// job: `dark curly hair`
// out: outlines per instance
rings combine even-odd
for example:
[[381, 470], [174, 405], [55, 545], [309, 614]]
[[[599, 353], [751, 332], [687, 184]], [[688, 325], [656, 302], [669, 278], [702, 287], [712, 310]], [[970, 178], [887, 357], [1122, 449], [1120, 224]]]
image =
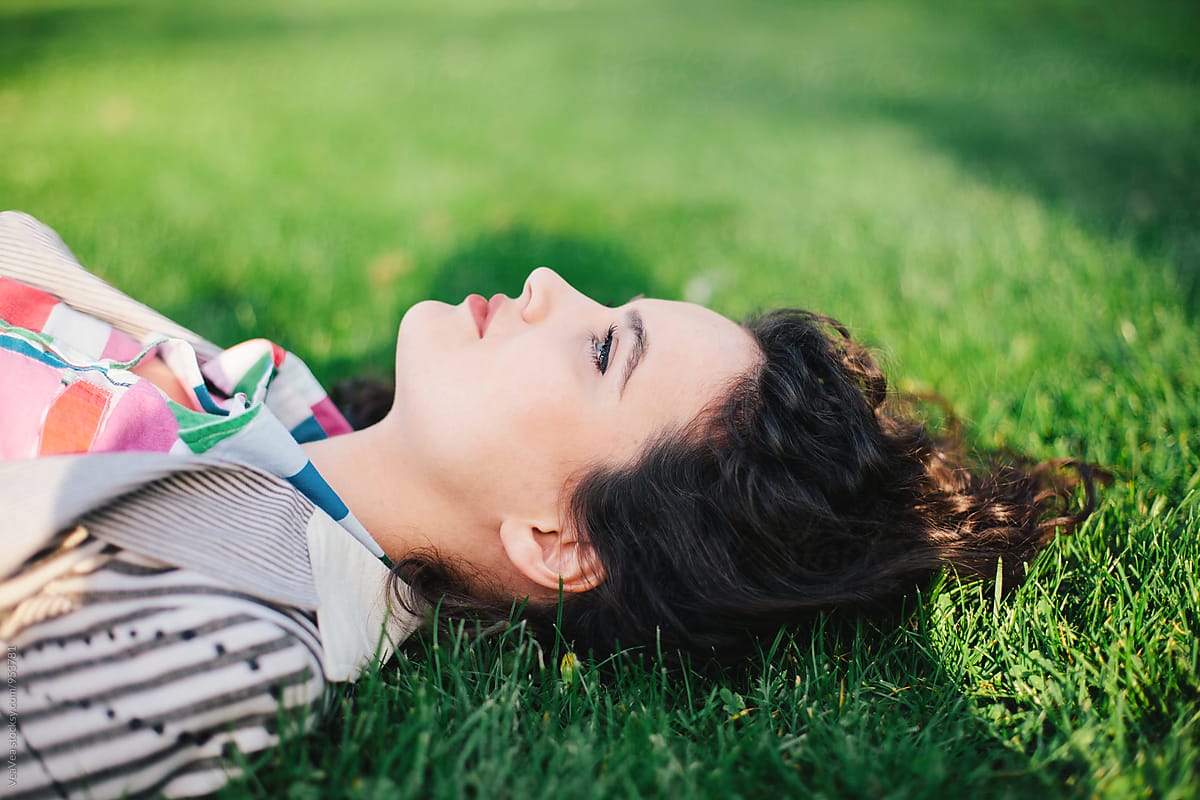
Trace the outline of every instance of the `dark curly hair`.
[[[886, 379], [870, 353], [833, 319], [801, 310], [776, 310], [746, 324], [762, 352], [761, 364], [687, 427], [651, 442], [634, 464], [596, 468], [582, 478], [570, 499], [571, 519], [593, 545], [606, 577], [594, 590], [565, 596], [560, 605], [529, 603], [523, 614], [535, 631], [548, 636], [560, 635], [582, 652], [611, 653], [617, 648], [650, 647], [734, 663], [753, 651], [756, 640], [826, 610], [888, 612], [946, 567], [963, 577], [993, 578], [999, 564], [1005, 588], [1021, 583], [1027, 562], [1059, 531], [1072, 531], [1094, 508], [1094, 472], [1084, 463], [1068, 460], [1034, 464], [1017, 457], [968, 464], [956, 429], [936, 437], [901, 398], [889, 393]], [[514, 602], [488, 590], [486, 581], [423, 551], [398, 562], [393, 577], [408, 583], [416, 596], [439, 606], [442, 619], [507, 620]], [[1081, 510], [1066, 513], [1081, 482], [1085, 497]]]

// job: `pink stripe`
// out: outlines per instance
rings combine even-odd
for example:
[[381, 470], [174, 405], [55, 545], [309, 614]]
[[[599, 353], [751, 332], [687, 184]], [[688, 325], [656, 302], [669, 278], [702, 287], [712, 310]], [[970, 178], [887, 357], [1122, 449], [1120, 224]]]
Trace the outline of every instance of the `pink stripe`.
[[4, 376], [0, 384], [0, 441], [0, 459], [17, 459], [33, 457], [36, 453], [44, 417], [47, 409], [64, 388], [58, 369], [8, 350], [0, 349], [0, 375]]
[[92, 445], [90, 452], [143, 451], [168, 452], [178, 437], [178, 424], [159, 391], [148, 381], [141, 380], [129, 388], [110, 412], [101, 431]]
[[114, 328], [111, 332], [100, 357], [125, 362], [132, 360], [142, 349], [140, 344], [129, 336]]
[[326, 397], [310, 408], [314, 417], [328, 436], [334, 436], [352, 432], [353, 429], [330, 399]]

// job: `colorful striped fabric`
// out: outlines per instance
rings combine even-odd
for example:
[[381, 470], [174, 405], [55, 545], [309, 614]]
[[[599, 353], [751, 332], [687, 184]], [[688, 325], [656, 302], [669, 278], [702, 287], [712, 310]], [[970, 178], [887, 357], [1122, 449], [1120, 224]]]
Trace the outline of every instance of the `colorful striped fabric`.
[[[182, 339], [153, 335], [139, 342], [98, 318], [78, 311], [52, 295], [11, 278], [0, 278], [0, 414], [6, 423], [0, 427], [0, 458], [27, 458], [56, 454], [127, 451], [149, 451], [206, 454], [246, 463], [285, 478], [348, 531], [378, 558], [385, 558], [381, 550], [307, 458], [298, 444], [348, 432], [350, 427], [301, 359], [264, 339], [249, 340], [201, 361], [193, 345]], [[192, 409], [170, 400], [153, 384], [130, 371], [138, 362], [158, 356], [172, 371], [194, 405]]]

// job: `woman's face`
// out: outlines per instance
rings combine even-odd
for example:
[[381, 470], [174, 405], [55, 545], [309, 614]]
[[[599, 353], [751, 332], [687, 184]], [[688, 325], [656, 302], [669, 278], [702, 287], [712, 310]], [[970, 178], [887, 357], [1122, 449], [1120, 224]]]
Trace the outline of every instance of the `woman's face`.
[[689, 423], [735, 379], [754, 367], [760, 355], [750, 335], [736, 324], [703, 306], [638, 298], [618, 308], [607, 307], [581, 294], [549, 268], [539, 268], [529, 276], [519, 297], [493, 296], [489, 302], [474, 294], [456, 306], [430, 301], [414, 305], [403, 318], [398, 335], [396, 415], [404, 437], [406, 458], [487, 524], [489, 515], [524, 514], [533, 517], [562, 509], [574, 480], [593, 467], [631, 462], [650, 438]]

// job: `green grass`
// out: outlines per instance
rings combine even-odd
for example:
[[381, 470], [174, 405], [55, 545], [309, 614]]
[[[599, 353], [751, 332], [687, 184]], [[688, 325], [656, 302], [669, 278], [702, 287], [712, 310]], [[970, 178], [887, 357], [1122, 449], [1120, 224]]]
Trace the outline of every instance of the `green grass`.
[[945, 582], [926, 594], [901, 630], [836, 625], [781, 640], [741, 678], [677, 680], [624, 659], [605, 680], [591, 663], [564, 686], [554, 653], [539, 653], [516, 632], [492, 642], [423, 641], [337, 702], [314, 736], [290, 738], [225, 795], [317, 797], [463, 796], [952, 796], [1194, 797], [1200, 794], [1200, 55], [1200, 11], [1193, 2], [801, 3], [613, 0], [197, 3], [2, 0], [0, 17], [0, 206], [21, 208], [52, 224], [89, 267], [221, 343], [265, 334], [304, 356], [323, 379], [388, 369], [396, 322], [408, 304], [428, 296], [457, 300], [467, 291], [516, 291], [530, 267], [548, 263], [602, 299], [642, 292], [700, 300], [734, 316], [784, 303], [838, 315], [882, 352], [898, 386], [936, 389], [954, 402], [978, 446], [1015, 448], [1039, 457], [1076, 455], [1110, 466], [1118, 476], [1089, 525], [1035, 562], [1030, 583], [999, 604], [988, 589]]

